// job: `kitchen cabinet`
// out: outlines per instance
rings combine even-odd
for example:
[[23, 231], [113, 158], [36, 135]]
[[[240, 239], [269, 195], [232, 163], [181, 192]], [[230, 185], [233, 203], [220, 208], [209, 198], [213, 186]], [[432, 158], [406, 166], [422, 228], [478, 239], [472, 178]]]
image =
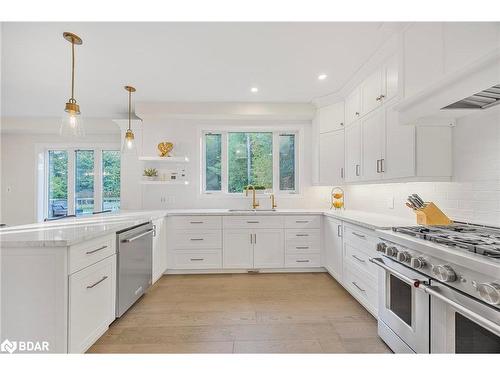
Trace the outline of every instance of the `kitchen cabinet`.
[[344, 127], [344, 102], [342, 101], [318, 109], [319, 129], [320, 134], [329, 132], [341, 129]]
[[253, 231], [249, 229], [224, 229], [223, 256], [223, 268], [232, 269], [236, 269], [240, 268], [249, 269], [253, 268], [254, 264], [253, 257]]
[[284, 268], [284, 231], [280, 229], [260, 229], [255, 231], [253, 239], [253, 260], [255, 268]]
[[359, 119], [361, 115], [361, 94], [360, 89], [361, 88], [357, 87], [346, 97], [345, 102], [345, 122], [346, 126], [350, 125]]
[[319, 185], [341, 185], [344, 181], [344, 160], [345, 156], [344, 149], [344, 129], [321, 134], [320, 133], [319, 144]]
[[338, 281], [342, 280], [343, 258], [342, 227], [342, 222], [333, 218], [326, 217], [324, 221], [324, 236], [325, 258], [325, 267], [330, 274]]
[[69, 321], [69, 352], [74, 353], [83, 353], [106, 331], [115, 318], [116, 280], [116, 254], [109, 257], [93, 265], [77, 272], [69, 276], [69, 313], [68, 317]]
[[360, 120], [361, 124], [362, 163], [362, 179], [368, 181], [381, 179], [383, 175], [382, 172], [383, 171], [382, 166], [385, 143], [385, 124], [384, 109], [378, 109]]
[[154, 232], [153, 239], [153, 247], [152, 262], [153, 260], [152, 271], [153, 269], [152, 282], [154, 283], [160, 278], [165, 271], [167, 267], [167, 246], [165, 222], [166, 220], [164, 217], [159, 219], [153, 220], [153, 228]]
[[345, 129], [345, 178], [346, 182], [350, 182], [359, 181], [361, 178], [361, 172], [362, 168], [361, 163], [361, 125], [359, 121], [357, 121]]

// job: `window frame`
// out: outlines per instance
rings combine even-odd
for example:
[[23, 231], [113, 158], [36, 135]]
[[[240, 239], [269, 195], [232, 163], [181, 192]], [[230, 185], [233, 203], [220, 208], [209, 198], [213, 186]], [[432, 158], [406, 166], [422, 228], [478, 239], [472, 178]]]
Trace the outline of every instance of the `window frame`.
[[[68, 160], [67, 173], [68, 178], [67, 185], [68, 192], [67, 193], [68, 207], [67, 214], [71, 215], [75, 214], [75, 197], [76, 167], [75, 162], [76, 156], [75, 151], [80, 150], [90, 150], [94, 152], [94, 207], [93, 211], [102, 211], [102, 151], [117, 151], [121, 153], [121, 149], [120, 144], [111, 143], [95, 144], [86, 144], [51, 144], [37, 145], [37, 162], [39, 174], [37, 184], [38, 190], [36, 206], [37, 208], [37, 221], [42, 221], [48, 217], [49, 199], [49, 151], [53, 150], [58, 151], [66, 151]], [[121, 188], [120, 190], [120, 203], [121, 201]], [[120, 157], [120, 163], [122, 162]]]
[[[238, 132], [243, 133], [257, 132], [268, 133], [272, 133], [273, 139], [272, 143], [273, 161], [273, 184], [272, 193], [277, 195], [296, 196], [300, 195], [300, 189], [301, 173], [300, 162], [302, 135], [302, 129], [297, 127], [260, 127], [256, 128], [252, 127], [224, 127], [210, 129], [204, 128], [200, 129], [200, 167], [201, 171], [200, 176], [200, 196], [212, 196], [241, 197], [245, 193], [232, 193], [228, 191], [228, 133]], [[208, 134], [221, 134], [221, 190], [206, 190], [206, 153], [205, 136]], [[295, 190], [280, 190], [280, 170], [279, 166], [280, 150], [280, 135], [293, 135], [295, 136], [295, 145], [294, 154], [295, 162], [294, 164]]]

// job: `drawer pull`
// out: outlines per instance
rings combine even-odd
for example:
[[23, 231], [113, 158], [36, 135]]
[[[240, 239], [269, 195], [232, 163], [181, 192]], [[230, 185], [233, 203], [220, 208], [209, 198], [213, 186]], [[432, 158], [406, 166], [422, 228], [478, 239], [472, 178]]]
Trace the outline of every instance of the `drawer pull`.
[[96, 286], [104, 281], [109, 277], [107, 276], [103, 276], [101, 279], [94, 283], [86, 287], [88, 289], [94, 288]]
[[309, 223], [309, 221], [307, 220], [296, 220], [296, 223]]
[[105, 245], [103, 246], [102, 246], [96, 249], [91, 251], [87, 251], [86, 254], [89, 255], [97, 252], [107, 248], [109, 246]]
[[364, 293], [366, 292], [366, 290], [361, 288], [361, 287], [358, 286], [356, 282], [353, 281], [352, 284], [359, 290]]
[[309, 247], [307, 246], [297, 246], [296, 249], [309, 249]]
[[297, 263], [307, 263], [310, 261], [308, 260], [296, 260]]
[[247, 221], [248, 224], [257, 224], [260, 222], [258, 221]]
[[205, 239], [201, 238], [192, 238], [189, 240], [194, 241], [202, 241]]
[[366, 239], [366, 236], [362, 234], [356, 233], [358, 232], [352, 232], [352, 234], [360, 238]]
[[352, 255], [353, 258], [362, 263], [366, 263], [366, 260], [363, 259], [356, 256], [357, 255]]
[[202, 224], [205, 222], [201, 221], [191, 221], [190, 224]]
[[203, 258], [190, 258], [190, 261], [202, 261], [205, 259]]
[[296, 234], [296, 237], [307, 237], [310, 235], [308, 234]]

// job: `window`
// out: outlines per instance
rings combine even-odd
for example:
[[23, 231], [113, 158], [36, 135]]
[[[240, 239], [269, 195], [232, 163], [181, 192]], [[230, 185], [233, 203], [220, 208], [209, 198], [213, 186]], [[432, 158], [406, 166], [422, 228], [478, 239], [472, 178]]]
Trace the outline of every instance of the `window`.
[[250, 184], [261, 190], [295, 193], [297, 190], [296, 133], [268, 132], [229, 132], [207, 132], [203, 134], [202, 144], [203, 152], [203, 192], [210, 193], [216, 192], [239, 193], [243, 192], [245, 187]]
[[96, 211], [107, 210], [114, 211], [120, 209], [120, 151], [111, 149], [94, 148], [84, 149], [67, 148], [56, 150], [47, 150], [45, 159], [47, 165], [45, 178], [46, 184], [46, 199], [43, 217], [54, 218], [73, 214], [80, 215], [91, 214]]

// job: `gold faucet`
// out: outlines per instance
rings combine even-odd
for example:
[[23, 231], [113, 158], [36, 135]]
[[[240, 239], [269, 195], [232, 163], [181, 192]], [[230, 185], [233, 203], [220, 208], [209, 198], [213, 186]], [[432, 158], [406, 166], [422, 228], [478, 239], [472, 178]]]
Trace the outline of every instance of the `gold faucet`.
[[248, 196], [248, 190], [253, 190], [253, 200], [252, 204], [254, 210], [255, 209], [261, 205], [259, 203], [256, 199], [256, 190], [254, 186], [252, 185], [247, 185], [245, 188], [245, 196]]
[[277, 208], [276, 200], [275, 198], [275, 194], [271, 194], [270, 196], [272, 209], [275, 210], [273, 209]]

